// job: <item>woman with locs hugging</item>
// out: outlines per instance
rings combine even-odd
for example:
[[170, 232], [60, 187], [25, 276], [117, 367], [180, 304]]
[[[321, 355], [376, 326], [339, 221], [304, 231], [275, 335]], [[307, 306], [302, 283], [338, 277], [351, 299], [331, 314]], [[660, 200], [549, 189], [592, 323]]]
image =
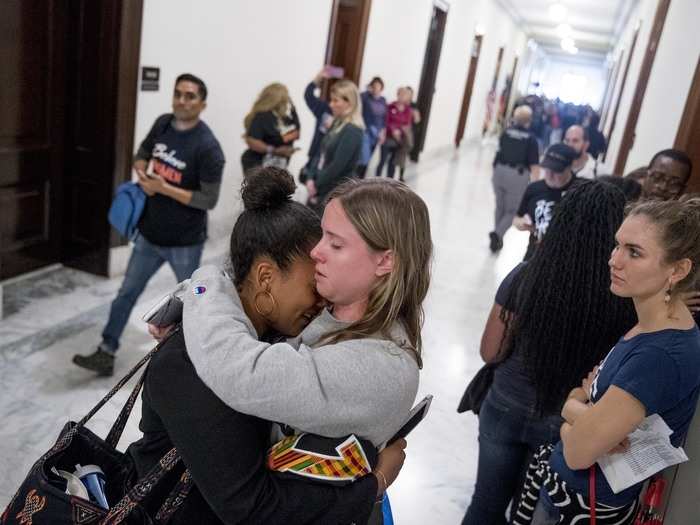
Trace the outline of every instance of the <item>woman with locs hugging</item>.
[[[184, 303], [181, 342], [205, 390], [221, 399], [216, 402], [238, 416], [281, 423], [272, 441], [282, 438], [281, 427], [338, 439], [353, 434], [379, 448], [399, 430], [414, 401], [417, 390], [421, 348], [422, 304], [429, 286], [432, 247], [427, 206], [405, 185], [389, 180], [349, 181], [332, 191], [322, 219], [320, 239], [311, 234], [306, 243], [283, 258], [279, 252], [299, 228], [315, 230], [311, 210], [290, 200], [295, 184], [286, 172], [267, 167], [256, 182], [246, 181], [243, 192], [246, 210], [234, 226], [231, 249], [232, 279], [216, 267], [202, 267], [177, 290]], [[293, 503], [295, 496], [278, 496], [280, 505], [259, 522], [262, 508], [247, 509], [253, 522], [334, 523], [367, 522], [375, 500], [396, 477], [403, 461], [404, 439], [384, 449], [370, 474], [341, 489], [302, 481], [298, 482], [326, 512], [336, 512], [335, 518], [317, 513], [313, 519], [290, 518], [282, 503]], [[254, 187], [269, 194], [253, 206], [247, 192]], [[214, 474], [204, 469], [201, 477], [216, 488], [221, 468]], [[217, 507], [195, 480], [220, 519], [226, 520], [226, 505]], [[278, 342], [268, 334], [272, 331], [296, 338]], [[173, 439], [189, 468], [187, 458], [179, 443]], [[247, 276], [235, 270], [248, 266]], [[211, 436], [203, 421], [203, 434]], [[334, 491], [320, 497], [319, 490]], [[160, 388], [169, 390], [165, 379]]]

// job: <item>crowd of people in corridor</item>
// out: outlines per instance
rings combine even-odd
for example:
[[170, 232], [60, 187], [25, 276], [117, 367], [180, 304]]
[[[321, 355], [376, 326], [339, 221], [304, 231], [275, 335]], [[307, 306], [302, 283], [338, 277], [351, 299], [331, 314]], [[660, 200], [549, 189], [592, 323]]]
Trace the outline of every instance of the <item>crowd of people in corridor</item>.
[[[298, 179], [309, 191], [306, 205], [292, 200], [296, 185], [287, 168], [301, 134], [300, 120], [287, 87], [277, 82], [263, 88], [244, 120], [242, 211], [233, 226], [227, 268], [199, 267], [207, 229], [207, 212], [218, 202], [225, 159], [221, 146], [201, 117], [207, 103], [206, 83], [192, 74], [180, 75], [175, 82], [172, 112], [158, 118], [139, 147], [133, 169], [148, 198], [126, 273], [95, 353], [74, 356], [75, 364], [104, 376], [112, 376], [119, 340], [138, 297], [160, 266], [168, 261], [181, 285], [172, 295], [183, 311], [163, 325], [153, 324], [148, 329], [162, 344], [145, 374], [141, 428], [144, 437], [126, 450], [133, 480], [145, 478], [174, 447], [183, 461], [143, 512], [154, 511], [184, 478], [190, 480], [170, 523], [382, 523], [386, 490], [400, 474], [406, 440], [391, 441], [414, 404], [422, 361], [423, 303], [428, 292], [433, 249], [428, 209], [422, 199], [401, 181], [421, 118], [409, 87], [399, 88], [395, 102], [386, 102], [382, 78], [374, 77], [363, 94], [351, 80], [333, 79], [326, 100], [316, 92], [335, 73], [325, 67], [305, 89], [304, 100], [316, 120], [307, 160]], [[601, 166], [596, 113], [555, 103], [541, 105], [529, 98], [516, 105], [494, 160], [495, 224], [489, 235], [490, 250], [498, 254], [509, 226], [531, 233], [526, 255], [500, 285], [484, 329], [480, 347], [490, 381], [479, 405], [479, 457], [476, 487], [463, 524], [575, 523], [588, 516], [590, 468], [597, 473], [596, 507], [612, 523], [633, 523], [642, 483], [615, 494], [595, 462], [600, 456], [626, 449], [626, 437], [650, 414], [660, 414], [672, 430], [671, 441], [677, 447], [687, 432], [700, 395], [700, 332], [693, 317], [700, 309], [700, 198], [683, 195], [694, 166], [683, 152], [664, 149], [651, 159], [648, 167], [625, 176], [609, 176]], [[284, 461], [301, 436], [316, 470], [310, 475]], [[348, 446], [354, 455], [329, 465], [329, 454]], [[381, 148], [374, 178], [366, 175], [375, 148]], [[13, 500], [10, 515], [24, 504]]]

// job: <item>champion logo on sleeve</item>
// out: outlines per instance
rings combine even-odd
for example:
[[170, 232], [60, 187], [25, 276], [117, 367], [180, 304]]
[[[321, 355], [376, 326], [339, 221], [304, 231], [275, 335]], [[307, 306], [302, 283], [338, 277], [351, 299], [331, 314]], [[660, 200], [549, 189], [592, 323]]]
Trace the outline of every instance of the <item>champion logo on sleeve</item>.
[[193, 294], [196, 295], [201, 295], [205, 293], [206, 291], [206, 287], [202, 286], [195, 286], [193, 289]]

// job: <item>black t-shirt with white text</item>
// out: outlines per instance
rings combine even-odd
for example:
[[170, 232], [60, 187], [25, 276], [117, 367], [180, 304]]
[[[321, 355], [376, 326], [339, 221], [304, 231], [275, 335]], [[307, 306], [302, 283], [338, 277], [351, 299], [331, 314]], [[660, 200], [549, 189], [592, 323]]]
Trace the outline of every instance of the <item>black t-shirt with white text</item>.
[[527, 213], [532, 220], [534, 228], [533, 235], [537, 241], [541, 240], [545, 235], [552, 218], [555, 205], [562, 199], [565, 194], [578, 180], [575, 176], [571, 180], [567, 185], [562, 188], [552, 188], [546, 184], [546, 180], [540, 180], [529, 184], [526, 189], [517, 212], [517, 217], [522, 217]]
[[[137, 152], [137, 159], [152, 160], [154, 172], [162, 177], [170, 184], [186, 190], [197, 191], [201, 189], [201, 183], [220, 183], [222, 176], [225, 159], [220, 145], [208, 126], [202, 120], [193, 128], [182, 131], [172, 127], [173, 114], [166, 114], [158, 118]], [[159, 194], [148, 198], [138, 226], [139, 231], [151, 243], [160, 246], [186, 246], [202, 243], [206, 240], [207, 224], [207, 211], [181, 204], [172, 198]]]

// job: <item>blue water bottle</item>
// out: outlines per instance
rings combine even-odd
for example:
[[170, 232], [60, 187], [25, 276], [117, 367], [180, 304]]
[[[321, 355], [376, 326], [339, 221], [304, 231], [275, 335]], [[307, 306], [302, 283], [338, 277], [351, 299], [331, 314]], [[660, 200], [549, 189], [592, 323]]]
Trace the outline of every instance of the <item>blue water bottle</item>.
[[96, 465], [88, 465], [82, 466], [77, 463], [74, 475], [78, 477], [85, 486], [90, 496], [90, 500], [106, 510], [110, 509], [109, 508], [104, 489], [105, 483], [105, 477], [104, 473], [100, 467]]

